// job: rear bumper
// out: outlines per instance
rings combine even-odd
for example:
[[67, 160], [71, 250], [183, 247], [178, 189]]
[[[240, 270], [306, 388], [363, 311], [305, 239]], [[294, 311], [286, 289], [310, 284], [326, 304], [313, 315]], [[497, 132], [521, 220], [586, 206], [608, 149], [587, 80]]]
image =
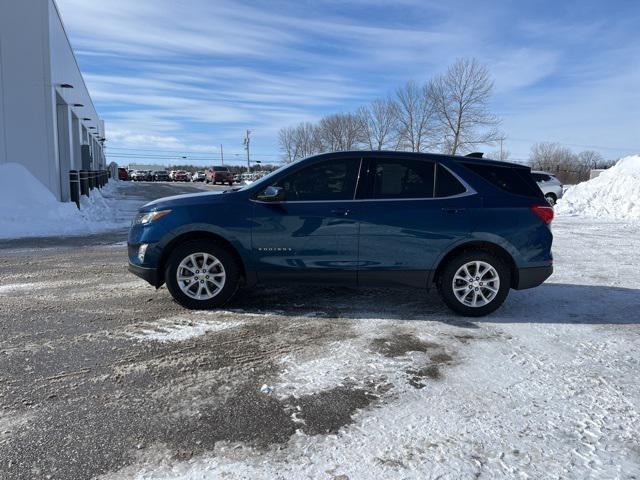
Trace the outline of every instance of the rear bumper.
[[158, 272], [156, 268], [151, 268], [143, 267], [130, 263], [129, 263], [128, 267], [128, 271], [132, 273], [146, 281], [155, 287], [159, 287], [158, 280]]
[[517, 290], [532, 288], [541, 285], [553, 272], [553, 266], [551, 266], [524, 268], [520, 268], [518, 271], [518, 280], [517, 284], [514, 288]]

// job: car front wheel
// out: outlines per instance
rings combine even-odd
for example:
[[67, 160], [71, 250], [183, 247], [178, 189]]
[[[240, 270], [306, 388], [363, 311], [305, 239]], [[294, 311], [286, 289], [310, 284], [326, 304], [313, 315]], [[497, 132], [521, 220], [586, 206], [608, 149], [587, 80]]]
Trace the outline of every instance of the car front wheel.
[[176, 301], [185, 307], [191, 309], [207, 309], [222, 306], [234, 296], [239, 288], [240, 278], [240, 272], [236, 261], [226, 248], [209, 241], [199, 240], [186, 243], [177, 247], [170, 255], [165, 272], [165, 280], [168, 290]]
[[446, 305], [456, 312], [465, 316], [477, 317], [486, 315], [494, 311], [501, 306], [508, 294], [511, 282], [511, 277], [509, 269], [500, 257], [491, 253], [480, 250], [464, 252], [450, 260], [443, 270], [438, 282], [438, 289]]

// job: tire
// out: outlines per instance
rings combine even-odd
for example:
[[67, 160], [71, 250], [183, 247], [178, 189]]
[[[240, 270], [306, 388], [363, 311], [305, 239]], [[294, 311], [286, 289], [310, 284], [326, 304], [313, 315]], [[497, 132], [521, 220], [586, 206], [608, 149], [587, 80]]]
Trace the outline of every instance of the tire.
[[557, 200], [556, 196], [552, 193], [549, 193], [545, 195], [545, 199], [546, 199], [550, 206], [555, 206]]
[[[225, 248], [214, 242], [205, 240], [193, 240], [180, 245], [172, 251], [166, 264], [165, 273], [165, 282], [169, 291], [174, 299], [181, 305], [190, 309], [209, 309], [219, 307], [225, 304], [237, 293], [240, 283], [240, 269], [233, 255]], [[207, 276], [210, 280], [202, 279], [189, 284], [185, 281], [179, 284], [178, 277], [178, 269], [181, 268], [181, 277], [200, 277], [200, 271], [206, 254], [208, 258], [208, 266], [213, 267]], [[193, 268], [192, 255], [196, 262], [197, 267]], [[213, 282], [217, 280], [222, 285], [218, 287]], [[202, 293], [202, 298], [196, 298], [198, 293]], [[207, 292], [201, 285], [206, 285]], [[212, 260], [218, 260], [219, 265]], [[215, 295], [209, 297], [210, 292]], [[192, 292], [190, 296], [186, 291]]]
[[232, 180], [231, 182], [230, 180], [228, 183], [229, 186], [232, 186], [233, 184]]
[[[477, 317], [488, 315], [500, 307], [509, 293], [511, 282], [511, 271], [502, 258], [487, 251], [481, 250], [468, 250], [452, 258], [444, 267], [438, 280], [438, 290], [445, 304], [454, 311], [464, 316]], [[467, 272], [470, 273], [476, 283], [471, 283], [456, 275], [460, 273], [467, 278], [471, 278], [464, 273], [463, 265], [467, 267]], [[498, 281], [480, 282], [486, 278], [497, 277]], [[479, 266], [480, 275], [476, 276], [476, 261]], [[457, 293], [454, 289], [454, 277], [458, 288]], [[478, 305], [473, 307], [474, 298], [476, 298]], [[496, 291], [492, 291], [491, 287], [494, 287]], [[463, 297], [459, 300], [458, 295]]]

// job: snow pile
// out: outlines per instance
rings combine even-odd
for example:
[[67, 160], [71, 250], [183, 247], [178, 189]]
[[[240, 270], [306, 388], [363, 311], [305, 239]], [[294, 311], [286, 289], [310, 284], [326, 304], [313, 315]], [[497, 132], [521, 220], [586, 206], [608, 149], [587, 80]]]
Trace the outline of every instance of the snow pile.
[[640, 155], [634, 155], [620, 159], [616, 165], [605, 171], [595, 178], [577, 185], [569, 189], [557, 204], [556, 211], [559, 215], [574, 215], [621, 220], [640, 220]]
[[117, 191], [116, 182], [112, 181], [101, 190], [93, 189], [89, 198], [82, 196], [80, 212], [73, 202], [58, 202], [52, 193], [22, 165], [13, 163], [0, 165], [0, 239], [62, 235], [82, 235], [125, 226], [130, 222], [130, 217], [118, 219], [113, 196]]

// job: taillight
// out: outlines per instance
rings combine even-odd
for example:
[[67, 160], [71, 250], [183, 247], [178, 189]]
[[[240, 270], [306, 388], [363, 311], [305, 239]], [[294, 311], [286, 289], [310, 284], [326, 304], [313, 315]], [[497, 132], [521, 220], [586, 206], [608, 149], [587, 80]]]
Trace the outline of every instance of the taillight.
[[553, 221], [554, 217], [554, 211], [551, 206], [533, 205], [530, 207], [531, 211], [539, 217], [544, 223], [548, 225]]

